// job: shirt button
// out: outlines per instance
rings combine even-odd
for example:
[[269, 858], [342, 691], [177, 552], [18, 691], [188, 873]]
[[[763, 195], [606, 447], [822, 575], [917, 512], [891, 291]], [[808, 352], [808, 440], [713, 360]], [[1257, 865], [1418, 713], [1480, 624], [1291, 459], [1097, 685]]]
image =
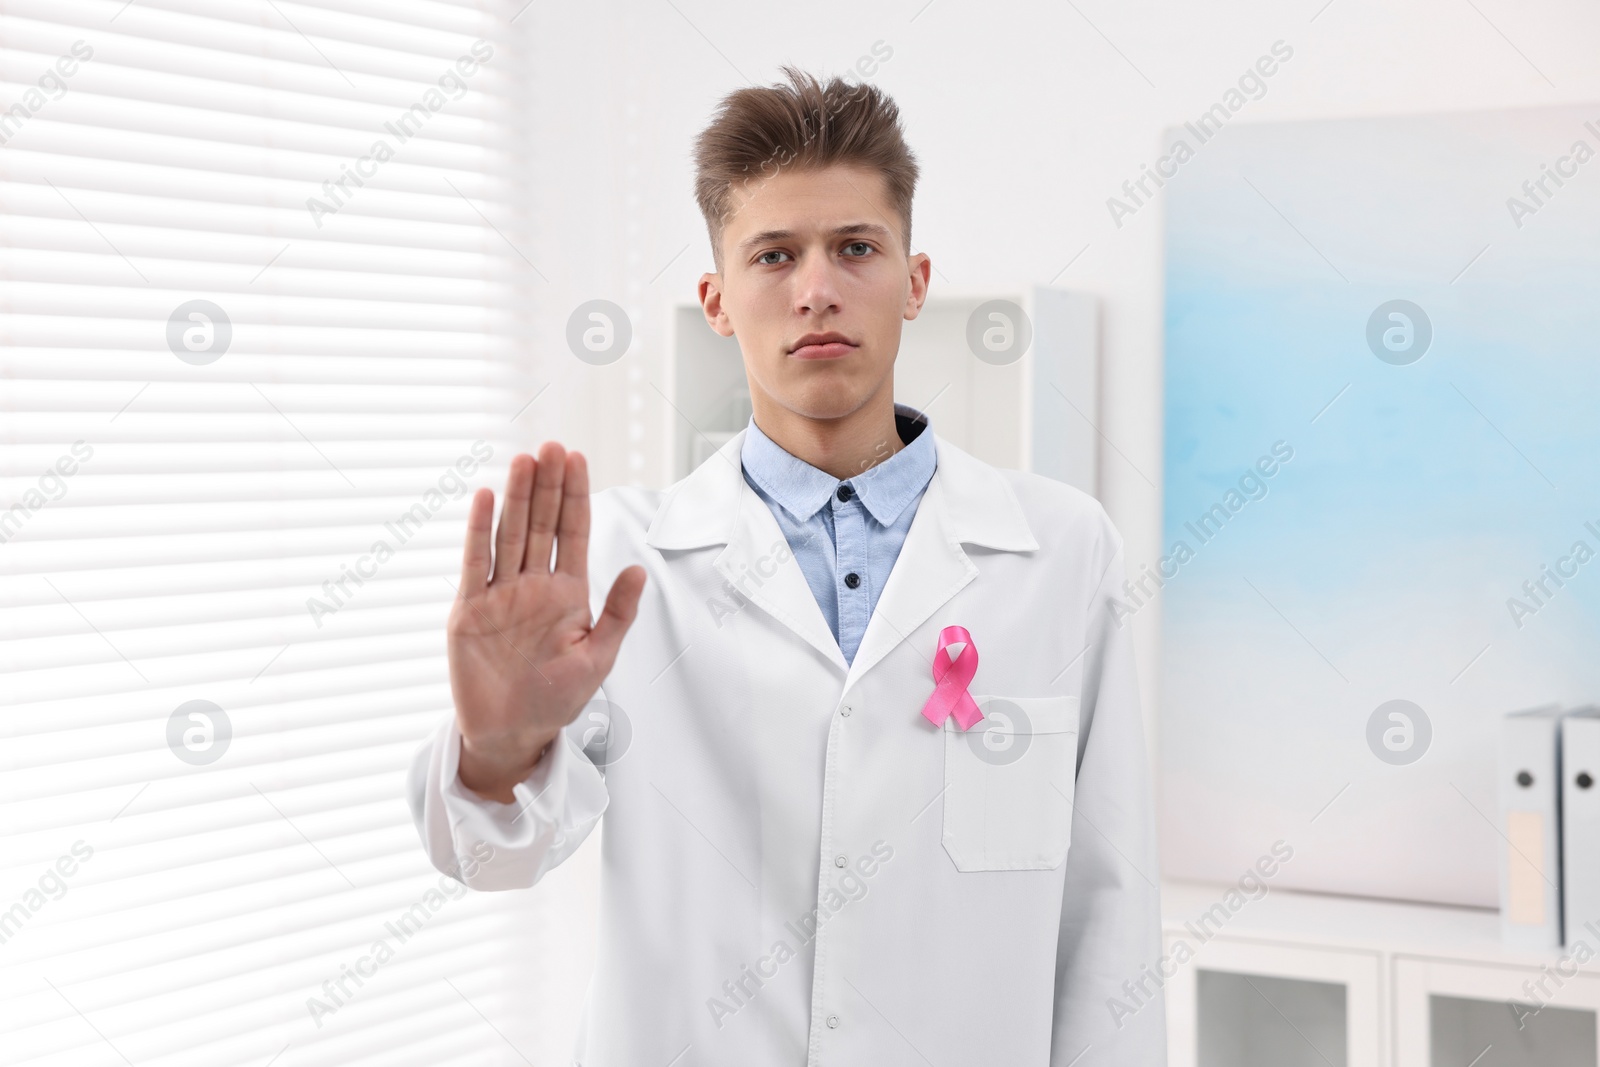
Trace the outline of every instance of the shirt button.
[[840, 1022], [839, 1017], [835, 1015], [831, 1015], [826, 1018], [826, 1023], [829, 1028], [837, 1028]]
[[860, 585], [860, 576], [854, 572], [850, 572], [845, 576], [844, 581], [848, 588], [855, 589]]
[[842, 502], [848, 502], [854, 495], [853, 489], [848, 485], [842, 483], [837, 490], [836, 495], [838, 500]]
[[847, 863], [847, 858], [843, 855], [837, 855], [834, 861], [836, 867], [841, 868], [845, 867]]

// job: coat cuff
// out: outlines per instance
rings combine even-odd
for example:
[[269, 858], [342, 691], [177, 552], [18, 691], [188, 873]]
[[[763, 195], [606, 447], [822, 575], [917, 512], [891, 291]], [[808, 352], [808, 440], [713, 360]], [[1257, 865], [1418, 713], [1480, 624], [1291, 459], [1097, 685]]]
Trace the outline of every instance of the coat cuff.
[[453, 712], [415, 756], [407, 786], [413, 817], [431, 862], [439, 870], [478, 890], [529, 887], [576, 850], [599, 820], [609, 801], [602, 774], [563, 731], [527, 778], [513, 786], [514, 802], [504, 804], [472, 792], [459, 781], [460, 736]]

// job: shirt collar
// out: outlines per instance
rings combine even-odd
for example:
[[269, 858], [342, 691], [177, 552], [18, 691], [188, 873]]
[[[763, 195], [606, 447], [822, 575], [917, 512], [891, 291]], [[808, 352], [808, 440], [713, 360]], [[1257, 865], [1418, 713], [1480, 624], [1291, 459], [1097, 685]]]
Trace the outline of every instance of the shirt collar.
[[745, 474], [798, 521], [810, 520], [842, 483], [850, 485], [874, 519], [883, 526], [892, 525], [910, 503], [926, 488], [936, 468], [936, 451], [926, 416], [907, 405], [895, 404], [895, 426], [904, 447], [886, 459], [843, 481], [787, 452], [767, 436], [751, 419], [739, 454]]

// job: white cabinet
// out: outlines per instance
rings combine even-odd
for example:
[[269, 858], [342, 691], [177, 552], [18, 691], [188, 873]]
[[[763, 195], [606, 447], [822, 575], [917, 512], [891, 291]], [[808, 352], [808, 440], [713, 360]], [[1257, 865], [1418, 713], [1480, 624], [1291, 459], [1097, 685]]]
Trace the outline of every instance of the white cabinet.
[[1592, 1067], [1597, 1063], [1596, 1020], [1600, 1013], [1600, 977], [1585, 974], [1570, 961], [1557, 970], [1558, 960], [1544, 968], [1399, 956], [1393, 962], [1396, 1015], [1395, 1067], [1436, 1067], [1472, 1064], [1476, 1067]]
[[1180, 941], [1194, 954], [1167, 983], [1169, 1067], [1381, 1067], [1382, 1063], [1381, 960], [1377, 953], [1316, 948], [1218, 935], [1201, 943], [1192, 932], [1168, 930], [1165, 936], [1168, 958], [1178, 958]]
[[1169, 882], [1163, 884], [1163, 926], [1167, 959], [1184, 959], [1165, 980], [1170, 1067], [1433, 1067], [1600, 1067], [1595, 1025], [1600, 1017], [1600, 979], [1592, 945], [1543, 952], [1502, 945], [1497, 911], [1363, 899], [1275, 889], [1245, 897], [1232, 886]]
[[[895, 399], [926, 412], [939, 435], [992, 465], [1038, 472], [1096, 494], [1099, 447], [1098, 301], [1089, 294], [1039, 287], [1024, 292], [986, 295], [947, 295], [929, 298], [918, 318], [905, 324], [895, 369]], [[670, 380], [674, 413], [668, 440], [676, 477], [682, 477], [745, 426], [750, 416], [750, 403], [738, 339], [718, 336], [706, 323], [699, 305], [673, 308]]]

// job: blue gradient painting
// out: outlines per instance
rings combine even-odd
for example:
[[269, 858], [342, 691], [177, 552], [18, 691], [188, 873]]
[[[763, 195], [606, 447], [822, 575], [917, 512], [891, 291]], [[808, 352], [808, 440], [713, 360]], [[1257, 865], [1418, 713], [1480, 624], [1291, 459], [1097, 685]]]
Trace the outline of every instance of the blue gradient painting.
[[1129, 613], [1158, 599], [1163, 622], [1161, 717], [1164, 874], [1230, 882], [1278, 838], [1296, 849], [1275, 884], [1376, 896], [1489, 906], [1497, 904], [1495, 738], [1502, 713], [1547, 702], [1600, 702], [1600, 104], [1522, 111], [1230, 126], [1203, 145], [1161, 191], [1166, 216], [1165, 407], [1163, 557], [1130, 563]]

